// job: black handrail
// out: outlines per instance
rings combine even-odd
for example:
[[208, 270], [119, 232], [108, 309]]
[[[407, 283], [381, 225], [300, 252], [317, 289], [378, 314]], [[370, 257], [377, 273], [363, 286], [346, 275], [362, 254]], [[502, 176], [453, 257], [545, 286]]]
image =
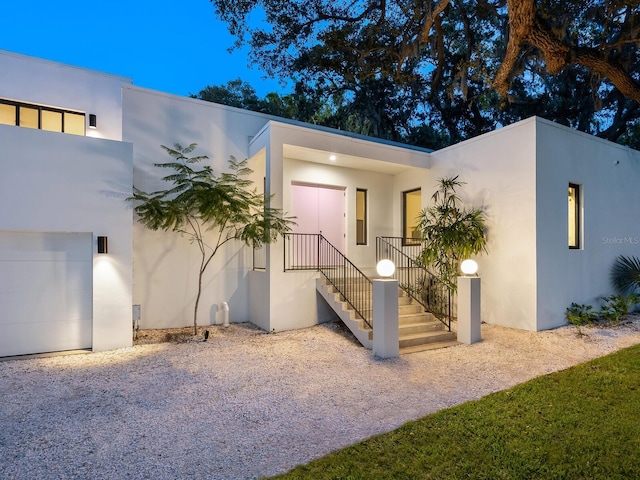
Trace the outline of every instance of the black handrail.
[[341, 300], [347, 303], [368, 328], [373, 329], [372, 320], [372, 284], [370, 279], [359, 269], [341, 252], [324, 237], [320, 234], [286, 233], [285, 238], [284, 267], [285, 271], [294, 270], [316, 270], [320, 272], [341, 296]]
[[398, 280], [399, 286], [411, 297], [437, 318], [451, 331], [452, 306], [450, 289], [424, 266], [418, 260], [421, 249], [419, 245], [408, 245], [402, 237], [376, 237], [376, 261], [383, 259], [390, 259], [396, 267], [394, 278]]

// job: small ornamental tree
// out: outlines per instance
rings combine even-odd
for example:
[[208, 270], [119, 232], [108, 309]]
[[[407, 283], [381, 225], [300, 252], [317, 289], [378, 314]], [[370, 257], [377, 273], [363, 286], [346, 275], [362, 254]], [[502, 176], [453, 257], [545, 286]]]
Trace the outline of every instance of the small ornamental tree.
[[455, 190], [465, 184], [456, 177], [439, 179], [439, 187], [432, 197], [434, 204], [420, 213], [420, 227], [422, 238], [422, 246], [421, 259], [425, 266], [434, 268], [438, 277], [445, 285], [450, 292], [455, 292], [457, 285], [455, 280], [458, 274], [461, 261], [473, 255], [486, 252], [485, 217], [484, 212], [480, 209], [474, 208], [466, 209], [460, 206], [461, 201]]
[[234, 240], [239, 240], [250, 246], [258, 247], [265, 243], [270, 243], [288, 231], [293, 222], [284, 216], [281, 210], [268, 207], [265, 196], [253, 189], [253, 182], [247, 178], [253, 171], [247, 167], [247, 160], [239, 161], [232, 157], [229, 162], [229, 171], [216, 175], [210, 166], [206, 165], [196, 168], [199, 163], [209, 158], [204, 155], [188, 157], [196, 147], [195, 143], [185, 147], [177, 143], [172, 148], [161, 146], [174, 160], [164, 163], [155, 163], [156, 167], [171, 170], [170, 174], [161, 179], [169, 184], [167, 189], [148, 193], [134, 187], [133, 194], [128, 200], [134, 203], [138, 221], [150, 229], [177, 232], [189, 238], [190, 242], [196, 245], [200, 253], [200, 263], [198, 273], [198, 286], [193, 315], [194, 335], [197, 335], [197, 316], [204, 274], [211, 261], [222, 246]]

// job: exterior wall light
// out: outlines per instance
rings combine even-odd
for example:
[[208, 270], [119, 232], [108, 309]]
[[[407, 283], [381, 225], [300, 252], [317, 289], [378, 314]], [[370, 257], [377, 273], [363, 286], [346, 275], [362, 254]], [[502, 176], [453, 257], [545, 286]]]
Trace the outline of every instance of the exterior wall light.
[[100, 254], [107, 254], [108, 252], [108, 240], [107, 236], [98, 236], [97, 239], [97, 253]]
[[390, 277], [394, 274], [395, 270], [395, 265], [391, 260], [387, 259], [383, 259], [378, 262], [376, 266], [377, 273], [382, 277], [386, 277], [386, 278]]
[[89, 128], [94, 129], [98, 128], [97, 127], [97, 116], [94, 114], [90, 114], [89, 117]]
[[336, 155], [333, 154], [329, 156], [329, 160], [333, 162], [336, 161], [337, 158]]
[[462, 262], [460, 266], [462, 273], [466, 275], [474, 275], [478, 272], [478, 267], [477, 262], [473, 261], [475, 260], [468, 259]]

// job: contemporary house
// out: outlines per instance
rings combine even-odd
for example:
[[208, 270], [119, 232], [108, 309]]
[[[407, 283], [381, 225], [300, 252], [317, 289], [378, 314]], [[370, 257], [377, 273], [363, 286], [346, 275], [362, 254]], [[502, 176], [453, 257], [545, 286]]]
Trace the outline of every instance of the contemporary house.
[[[3, 207], [0, 216], [0, 356], [78, 349], [106, 350], [131, 345], [132, 305], [140, 305], [140, 328], [180, 327], [190, 324], [195, 290], [197, 255], [187, 240], [174, 233], [152, 232], [138, 224], [127, 201], [133, 185], [146, 191], [163, 188], [155, 163], [168, 160], [160, 145], [198, 143], [197, 153], [208, 155], [215, 171], [225, 170], [229, 157], [248, 158], [255, 186], [273, 196], [271, 204], [297, 217], [295, 234], [257, 251], [235, 243], [217, 255], [206, 277], [198, 324], [221, 323], [221, 304], [228, 303], [231, 322], [252, 322], [268, 332], [306, 327], [336, 317], [317, 265], [321, 241], [330, 244], [359, 271], [369, 277], [376, 262], [376, 246], [400, 238], [399, 250], [413, 248], [417, 213], [428, 204], [439, 178], [456, 174], [466, 184], [461, 194], [466, 204], [485, 208], [488, 219], [489, 254], [477, 258], [482, 279], [482, 320], [487, 322], [527, 330], [544, 330], [565, 324], [564, 311], [571, 302], [596, 303], [599, 296], [610, 293], [609, 270], [618, 254], [637, 255], [640, 236], [636, 225], [640, 212], [640, 153], [535, 117], [435, 152], [136, 87], [130, 80], [0, 50], [0, 77], [0, 196]], [[311, 235], [311, 253], [305, 250], [303, 234]]]

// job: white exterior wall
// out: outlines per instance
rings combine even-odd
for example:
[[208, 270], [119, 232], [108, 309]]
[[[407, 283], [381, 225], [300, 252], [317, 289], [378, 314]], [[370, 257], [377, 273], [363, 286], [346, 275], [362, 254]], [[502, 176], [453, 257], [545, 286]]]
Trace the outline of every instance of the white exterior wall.
[[[538, 329], [547, 329], [565, 324], [564, 311], [571, 303], [590, 304], [600, 309], [600, 296], [614, 294], [609, 277], [612, 265], [618, 255], [640, 255], [640, 213], [637, 208], [640, 204], [640, 152], [537, 118], [536, 124], [537, 176], [537, 291]], [[576, 251], [568, 248], [568, 222], [567, 191], [569, 182], [581, 185], [583, 202], [583, 225], [582, 248]]]
[[[132, 145], [124, 143], [4, 125], [0, 125], [0, 162], [3, 166], [3, 172], [0, 176], [0, 203], [6, 207], [0, 210], [0, 230], [50, 232], [93, 232], [93, 350], [98, 351], [130, 346], [132, 342], [132, 279], [131, 275], [132, 255], [132, 212], [124, 200], [130, 193], [132, 178]], [[109, 240], [109, 255], [97, 255], [96, 239], [98, 235], [107, 235]]]
[[[0, 50], [0, 87], [0, 98], [46, 106], [86, 112], [86, 136], [115, 140], [122, 140], [122, 87], [132, 82], [128, 79], [106, 74]], [[96, 130], [88, 128], [89, 114], [97, 114], [97, 126]]]
[[[152, 166], [172, 159], [159, 145], [165, 145], [198, 143], [198, 147], [192, 155], [207, 155], [214, 171], [219, 172], [227, 168], [230, 155], [239, 160], [249, 157], [249, 139], [258, 133], [268, 119], [264, 115], [202, 101], [170, 95], [129, 86], [123, 90], [124, 138], [134, 144], [134, 183], [137, 188], [148, 191], [163, 189], [167, 186], [160, 179], [169, 172]], [[200, 251], [188, 239], [174, 232], [151, 232], [136, 221], [134, 225], [134, 303], [141, 305], [142, 316], [140, 324], [141, 328], [166, 328], [192, 325]], [[221, 322], [220, 303], [227, 302], [230, 308], [230, 322], [250, 321], [248, 272], [252, 267], [252, 251], [239, 242], [227, 244], [215, 257], [205, 274], [198, 318], [198, 325], [208, 325]]]
[[536, 140], [535, 119], [529, 119], [433, 153], [430, 185], [423, 185], [423, 195], [428, 199], [436, 189], [438, 178], [459, 175], [459, 180], [467, 183], [459, 192], [465, 204], [485, 208], [487, 216], [488, 238], [488, 255], [478, 256], [479, 274], [482, 278], [482, 321], [489, 323], [529, 330], [537, 330], [536, 223], [536, 173], [535, 158]]

